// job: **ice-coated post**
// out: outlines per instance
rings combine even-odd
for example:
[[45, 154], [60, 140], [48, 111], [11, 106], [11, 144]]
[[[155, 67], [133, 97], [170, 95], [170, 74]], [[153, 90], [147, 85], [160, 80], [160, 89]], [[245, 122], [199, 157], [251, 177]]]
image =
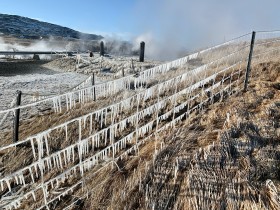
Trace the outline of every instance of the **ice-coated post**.
[[124, 69], [123, 67], [122, 69], [122, 77], [124, 77], [125, 76]]
[[95, 74], [93, 71], [92, 79], [93, 93], [94, 91], [93, 95], [94, 97], [94, 101], [96, 101], [96, 95], [95, 82]]
[[140, 44], [140, 51], [139, 62], [144, 62], [145, 47], [145, 42], [142, 41]]
[[100, 43], [100, 56], [104, 56], [104, 43], [102, 40]]
[[247, 66], [245, 78], [244, 85], [244, 92], [246, 92], [247, 91], [249, 76], [251, 68], [251, 63], [253, 52], [254, 47], [255, 39], [256, 32], [254, 31], [253, 30], [252, 35], [250, 49], [248, 61]]
[[[19, 121], [20, 113], [20, 109], [16, 109], [15, 111], [14, 122], [14, 128], [13, 139], [14, 143], [18, 142], [19, 138]], [[22, 93], [21, 91], [17, 91], [16, 106], [20, 106], [21, 102], [21, 97]]]

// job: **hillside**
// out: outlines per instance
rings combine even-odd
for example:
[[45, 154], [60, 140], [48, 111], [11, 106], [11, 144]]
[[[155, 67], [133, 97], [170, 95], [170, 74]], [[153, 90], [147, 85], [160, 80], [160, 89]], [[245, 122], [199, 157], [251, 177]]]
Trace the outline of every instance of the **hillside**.
[[239, 93], [207, 107], [205, 111], [193, 113], [190, 118], [177, 124], [174, 128], [167, 129], [154, 136], [148, 141], [144, 143], [139, 151], [131, 154], [127, 159], [116, 162], [117, 166], [113, 169], [109, 167], [94, 175], [88, 175], [87, 184], [93, 188], [86, 188], [88, 193], [74, 204], [70, 209], [176, 209], [184, 210], [189, 209], [272, 209], [276, 210], [280, 208], [279, 192], [280, 188], [279, 172], [280, 138], [280, 93], [279, 89], [280, 79], [280, 62], [261, 62], [253, 67], [254, 74], [248, 93]]
[[0, 14], [0, 34], [5, 35], [10, 35], [18, 38], [35, 39], [49, 38], [52, 37], [70, 38], [86, 40], [99, 40], [103, 38], [103, 37], [99, 35], [82, 33], [72, 29], [54, 24], [48, 23], [25, 17], [14, 15]]
[[[82, 84], [76, 89], [62, 94], [41, 98], [37, 94], [38, 101], [0, 111], [2, 127], [0, 150], [0, 196], [0, 207], [4, 209], [120, 209], [196, 209], [228, 209], [232, 210], [271, 209], [275, 210], [280, 208], [280, 181], [279, 177], [280, 147], [280, 43], [275, 32], [257, 32], [258, 38], [253, 52], [251, 42], [252, 34], [247, 34], [232, 40], [173, 61], [146, 69], [141, 69], [135, 74], [124, 76], [84, 88]], [[13, 143], [13, 129], [10, 125], [13, 116], [19, 108], [21, 113], [19, 129], [19, 141]], [[253, 54], [248, 90], [244, 90], [249, 52]]]

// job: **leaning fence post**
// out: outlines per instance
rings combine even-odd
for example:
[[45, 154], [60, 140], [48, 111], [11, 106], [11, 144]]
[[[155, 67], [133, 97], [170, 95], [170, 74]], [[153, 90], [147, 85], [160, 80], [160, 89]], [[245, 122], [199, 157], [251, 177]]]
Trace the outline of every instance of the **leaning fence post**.
[[251, 64], [253, 52], [254, 47], [255, 39], [256, 32], [254, 31], [253, 30], [252, 35], [250, 49], [249, 57], [248, 60], [246, 72], [244, 84], [244, 89], [245, 93], [247, 91], [249, 76], [251, 68]]
[[140, 51], [139, 62], [144, 62], [145, 47], [145, 42], [142, 41], [140, 44]]
[[[13, 143], [18, 142], [19, 138], [19, 121], [20, 113], [20, 109], [16, 109], [15, 111], [14, 122], [14, 127], [13, 140], [15, 142]], [[21, 97], [22, 93], [21, 91], [17, 91], [16, 106], [20, 106], [21, 102]]]
[[94, 101], [96, 101], [96, 95], [95, 82], [95, 74], [93, 71], [92, 79], [92, 83], [94, 95]]

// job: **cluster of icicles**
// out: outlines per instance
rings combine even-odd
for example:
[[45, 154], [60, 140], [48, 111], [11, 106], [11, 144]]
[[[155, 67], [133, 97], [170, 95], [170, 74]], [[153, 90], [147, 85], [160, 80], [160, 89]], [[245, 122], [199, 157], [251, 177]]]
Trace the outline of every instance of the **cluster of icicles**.
[[[214, 73], [210, 76], [206, 77], [198, 82], [166, 98], [159, 100], [152, 105], [142, 110], [138, 111], [130, 116], [118, 122], [114, 123], [114, 119], [123, 111], [139, 105], [139, 101], [145, 101], [152, 98], [159, 98], [159, 95], [171, 89], [175, 89], [176, 84], [184, 82], [193, 82], [193, 78], [198, 74], [206, 71], [209, 66], [205, 65], [144, 90], [135, 95], [120, 102], [67, 122], [19, 142], [0, 148], [0, 151], [17, 146], [23, 143], [30, 142], [32, 149], [35, 162], [30, 165], [15, 172], [1, 179], [0, 182], [2, 192], [7, 187], [11, 192], [11, 182], [14, 185], [21, 185], [25, 186], [29, 184], [35, 183], [37, 179], [55, 168], [61, 169], [73, 162], [78, 152], [79, 163], [68, 169], [61, 174], [53, 178], [46, 182], [43, 182], [30, 191], [14, 200], [4, 207], [7, 209], [17, 208], [20, 204], [21, 200], [30, 196], [36, 201], [35, 193], [38, 189], [42, 189], [44, 193], [45, 205], [47, 205], [48, 190], [51, 185], [52, 190], [55, 183], [57, 185], [64, 182], [69, 177], [78, 172], [82, 175], [100, 162], [105, 161], [110, 161], [122, 158], [134, 150], [136, 151], [141, 142], [145, 141], [148, 137], [138, 142], [131, 147], [119, 156], [115, 157], [122, 149], [126, 148], [127, 143], [131, 144], [133, 140], [143, 137], [151, 132], [155, 124], [168, 118], [173, 115], [173, 120], [167, 123], [160, 128], [157, 128], [157, 132], [161, 132], [169, 126], [173, 126], [190, 112], [202, 106], [205, 101], [201, 101], [201, 103], [179, 116], [175, 118], [175, 114], [179, 112], [195, 99], [200, 96], [201, 92], [192, 97], [192, 92], [210, 82], [215, 80], [216, 76], [237, 66], [240, 62]], [[66, 142], [68, 138], [67, 133], [68, 124], [78, 121], [79, 127], [79, 137], [77, 142], [61, 150], [50, 154], [48, 140], [50, 133], [54, 130], [61, 129], [65, 129], [66, 137]], [[158, 112], [165, 107], [168, 102], [174, 103], [174, 108], [158, 117], [158, 115], [153, 120], [141, 127], [137, 127], [138, 122], [148, 116]], [[118, 133], [123, 131], [128, 123], [136, 127], [135, 131], [132, 132], [123, 138], [115, 142], [114, 140]], [[82, 130], [86, 125], [89, 118], [90, 136], [85, 139], [81, 139]], [[186, 94], [190, 96], [186, 101], [176, 106], [176, 97]], [[94, 148], [99, 148], [100, 144], [110, 145], [86, 159], [87, 155], [91, 153]], [[100, 123], [101, 130], [92, 134], [93, 121], [94, 119]], [[209, 91], [220, 86], [221, 82], [214, 84], [204, 91]], [[61, 102], [58, 98], [55, 104], [56, 111], [61, 109]], [[101, 127], [107, 124], [108, 116], [111, 120], [112, 124], [105, 128]], [[66, 193], [70, 192], [73, 186], [66, 191], [58, 196], [58, 199]], [[31, 176], [31, 183], [27, 183], [27, 176]], [[66, 106], [71, 106], [71, 100], [68, 100]], [[79, 100], [85, 100], [81, 94]], [[110, 136], [106, 137], [109, 130]]]
[[[66, 125], [72, 123], [81, 119], [86, 119], [94, 115], [98, 117], [103, 116], [100, 121], [102, 126], [102, 122], [106, 120], [107, 113], [111, 114], [111, 119], [117, 115], [120, 111], [133, 107], [133, 102], [138, 101], [143, 99], [145, 101], [156, 95], [161, 94], [157, 91], [160, 90], [161, 93], [165, 93], [165, 91], [169, 90], [173, 87], [174, 89], [175, 84], [185, 82], [192, 82], [195, 77], [199, 74], [206, 71], [208, 67], [208, 63], [207, 65], [202, 66], [166, 81], [163, 82], [143, 90], [137, 94], [130, 97], [119, 102], [115, 104], [110, 105], [104, 108], [64, 123], [49, 130], [53, 130], [64, 127]], [[212, 80], [214, 81], [217, 75], [227, 71], [233, 68], [242, 62], [241, 60], [240, 62], [225, 68], [198, 82], [192, 85], [177, 93], [178, 94], [185, 94], [194, 90], [202, 86]], [[29, 140], [23, 140], [25, 141], [20, 141], [16, 143], [0, 148], [0, 151], [24, 143]], [[216, 83], [218, 84], [212, 84], [214, 85], [206, 90], [206, 92], [220, 85], [220, 83]], [[59, 99], [55, 104], [56, 109], [62, 108], [58, 105], [62, 103]], [[69, 102], [72, 106], [70, 99]], [[83, 99], [82, 95], [80, 98]], [[71, 96], [68, 97], [71, 98]]]
[[[62, 101], [66, 101], [67, 110], [75, 107], [76, 101], [78, 98], [79, 103], [83, 103], [94, 100], [94, 97], [98, 98], [107, 97], [117, 93], [122, 90], [131, 88], [131, 83], [135, 83], [133, 89], [143, 87], [144, 82], [153, 77], [157, 74], [166, 72], [175, 67], [181, 66], [190, 60], [195, 58], [200, 54], [195, 52], [195, 54], [187, 56], [183, 58], [143, 71], [137, 78], [132, 75], [115, 80], [99, 84], [86, 88], [82, 88], [83, 83], [78, 87], [76, 87], [74, 91], [64, 94], [59, 95], [54, 97], [44, 96], [38, 97], [42, 100], [29, 104], [20, 106], [17, 108], [21, 108], [32, 107], [38, 105], [42, 103], [53, 102], [55, 112], [61, 110]], [[0, 114], [5, 112], [10, 112], [16, 110], [16, 108], [12, 108], [6, 110], [0, 111]], [[86, 80], [92, 80], [92, 77], [90, 77]], [[86, 84], [90, 81], [85, 81]], [[93, 96], [95, 92], [96, 96]]]
[[[116, 80], [110, 81], [112, 82], [103, 83], [99, 85], [84, 89], [81, 89], [78, 93], [78, 97], [76, 97], [75, 93], [66, 93], [63, 97], [59, 96], [53, 98], [53, 107], [56, 112], [60, 112], [62, 109], [62, 103], [64, 97], [65, 101], [67, 110], [72, 109], [76, 104], [76, 98], [78, 98], [78, 103], [85, 103], [94, 99], [94, 94], [96, 94], [96, 97], [107, 97], [120, 91], [126, 89], [130, 89], [131, 85], [131, 77], [125, 77]], [[134, 87], [142, 88], [147, 80], [153, 77], [156, 73], [160, 72], [162, 73], [167, 71], [172, 68], [170, 64], [164, 64], [160, 66], [141, 72], [139, 77], [134, 79]], [[209, 67], [226, 59], [231, 56], [235, 55], [234, 53], [229, 55], [225, 56], [218, 60], [209, 63], [195, 69], [189, 72], [187, 72], [178, 76], [187, 77], [193, 77], [198, 74], [204, 71]], [[188, 62], [181, 59], [173, 63], [174, 66], [179, 65], [183, 65], [181, 63]], [[236, 65], [242, 63], [240, 62], [236, 63], [229, 67], [230, 68]]]
[[95, 85], [90, 87], [84, 88], [83, 87], [87, 82], [88, 84], [93, 77], [89, 77], [85, 83], [78, 86], [80, 87], [76, 87], [74, 91], [63, 94], [53, 97], [43, 96], [39, 96], [39, 101], [34, 102], [30, 104], [23, 105], [5, 110], [0, 111], [0, 115], [1, 114], [9, 112], [14, 112], [18, 108], [22, 109], [23, 108], [34, 107], [43, 103], [53, 103], [53, 107], [56, 112], [60, 112], [62, 110], [62, 106], [66, 106], [67, 110], [74, 108], [77, 102], [82, 103], [92, 101], [95, 97], [96, 99], [113, 95], [122, 90], [128, 89], [129, 91], [132, 87], [131, 84], [134, 84], [133, 89], [142, 88], [147, 81], [152, 78], [159, 74], [163, 74], [169, 71], [174, 68], [182, 66], [191, 60], [196, 59], [200, 54], [209, 52], [214, 49], [228, 45], [234, 41], [231, 41], [226, 43], [212, 47], [202, 51], [187, 56], [173, 61], [144, 71], [140, 73], [138, 77], [131, 75], [115, 80]]
[[[0, 180], [2, 192], [5, 184], [11, 192], [11, 182], [24, 186], [27, 184], [25, 176], [31, 175], [31, 183], [35, 183], [35, 178], [42, 176], [54, 168], [62, 168], [75, 160], [75, 150], [78, 150], [79, 163], [58, 176], [45, 183], [41, 184], [31, 191], [9, 204], [6, 209], [11, 209], [20, 203], [23, 198], [32, 195], [35, 201], [35, 191], [41, 188], [47, 196], [47, 190], [48, 186], [64, 182], [69, 176], [75, 174], [78, 170], [81, 175], [95, 166], [100, 161], [107, 161], [109, 155], [114, 158], [116, 154], [126, 147], [126, 143], [131, 143], [135, 136], [143, 137], [153, 130], [153, 125], [159, 121], [164, 120], [178, 112], [184, 108], [193, 100], [199, 96], [199, 94], [193, 96], [173, 109], [158, 117], [150, 122], [139, 128], [120, 140], [114, 142], [117, 133], [121, 132], [126, 128], [127, 122], [135, 126], [139, 120], [143, 119], [147, 116], [157, 112], [165, 107], [168, 101], [173, 102], [176, 97], [185, 94], [191, 95], [191, 92], [207, 83], [216, 77], [217, 73], [180, 91], [166, 98], [161, 100], [150, 106], [108, 127], [104, 128], [96, 133], [85, 139], [81, 139], [82, 128], [86, 126], [87, 119], [89, 119], [90, 133], [92, 132], [93, 117], [100, 122], [100, 128], [105, 123], [108, 116], [113, 120], [121, 111], [132, 108], [134, 103], [139, 103], [139, 101], [145, 101], [153, 97], [158, 97], [159, 92], [164, 92], [174, 86], [174, 84], [189, 80], [191, 78], [184, 75], [179, 76], [145, 90], [136, 95], [129, 98], [118, 103], [70, 121], [56, 127], [40, 133], [23, 141], [1, 148], [1, 150], [13, 147], [21, 143], [29, 141], [31, 144], [35, 162], [28, 166]], [[78, 120], [79, 128], [79, 138], [77, 142], [57, 152], [50, 154], [49, 149], [48, 139], [50, 132], [56, 129], [65, 129], [66, 137], [67, 142], [67, 128], [69, 124]], [[89, 148], [98, 148], [100, 144], [109, 146], [87, 159], [84, 159], [86, 155], [90, 153]], [[188, 112], [174, 119], [166, 125], [173, 125], [184, 117]], [[204, 66], [203, 68], [194, 69], [193, 73], [197, 73], [206, 70]], [[167, 128], [164, 126], [157, 131], [159, 132]], [[218, 72], [220, 73], [230, 68], [226, 68]], [[128, 150], [123, 154], [128, 154], [132, 150]], [[109, 130], [110, 135], [107, 140], [107, 134]], [[194, 109], [200, 106], [199, 104], [192, 109]], [[132, 149], [136, 149], [134, 146]]]

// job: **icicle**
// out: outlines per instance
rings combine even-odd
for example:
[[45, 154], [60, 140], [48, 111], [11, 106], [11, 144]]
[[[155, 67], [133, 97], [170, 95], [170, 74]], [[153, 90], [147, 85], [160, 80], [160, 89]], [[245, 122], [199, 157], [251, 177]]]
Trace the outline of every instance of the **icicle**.
[[81, 126], [82, 128], [81, 123], [81, 119], [79, 119], [79, 141], [80, 141], [82, 137], [81, 136]]
[[[50, 136], [46, 133], [44, 133], [45, 144], [46, 148], [47, 155], [49, 155], [49, 148], [48, 143], [48, 139], [46, 139]], [[42, 145], [43, 147], [43, 142]]]
[[107, 145], [107, 136], [108, 128], [104, 130], [104, 144]]
[[67, 159], [66, 150], [65, 149], [61, 152], [63, 152], [63, 156], [64, 158], [63, 157], [65, 165], [67, 165]]
[[20, 184], [19, 183], [19, 181], [18, 176], [20, 175], [15, 175], [14, 177], [16, 181], [16, 185]]
[[34, 159], [36, 159], [36, 155], [35, 150], [33, 138], [30, 139], [30, 140], [32, 148], [32, 152], [33, 152]]
[[114, 160], [115, 152], [115, 144], [113, 144], [112, 147], [112, 154]]
[[100, 145], [100, 132], [97, 136], [97, 146], [99, 149]]
[[92, 133], [93, 119], [92, 120], [93, 117], [91, 113], [90, 118], [90, 127], [89, 131], [90, 129], [89, 135], [93, 134]]
[[55, 112], [57, 112], [57, 105], [56, 98], [53, 98], [53, 107]]
[[39, 163], [38, 163], [34, 165], [35, 172], [37, 179], [39, 175], [38, 176], [38, 172], [37, 167]]
[[84, 128], [85, 130], [86, 124], [87, 116], [85, 116], [83, 118]]
[[75, 153], [74, 147], [71, 147], [72, 155], [72, 159], [74, 163], [75, 159], [75, 155], [74, 157]]
[[81, 89], [78, 93], [78, 100], [80, 104], [81, 102]]
[[66, 103], [66, 108], [68, 112], [69, 108], [69, 104], [68, 106], [69, 101], [68, 103], [68, 97], [66, 93], [65, 97]]
[[9, 190], [9, 192], [11, 192], [11, 188], [10, 183], [8, 178], [6, 179], [4, 179]]
[[45, 205], [47, 205], [47, 190], [44, 186], [42, 187], [44, 200]]
[[100, 126], [102, 129], [103, 125], [103, 110], [101, 110], [101, 117]]
[[37, 143], [38, 147], [38, 159], [41, 159], [43, 156], [43, 148], [42, 135], [44, 134], [38, 134], [38, 136], [36, 138]]
[[59, 165], [60, 163], [60, 167], [62, 170], [63, 166], [61, 157], [61, 153], [56, 154], [58, 155]]
[[32, 196], [34, 201], [36, 201], [36, 198], [34, 190], [32, 190], [31, 193]]
[[33, 174], [32, 169], [31, 167], [27, 168], [29, 169], [29, 171], [32, 181], [32, 183], [36, 183], [35, 182]]
[[58, 167], [57, 156], [55, 154], [53, 157], [52, 155], [52, 159], [53, 161], [54, 167]]
[[26, 185], [25, 180], [23, 175], [22, 172], [19, 174], [20, 183], [24, 185], [25, 188]]
[[65, 139], [67, 143], [68, 140], [68, 134], [67, 123], [65, 126]]
[[49, 157], [47, 158], [46, 159], [48, 170], [51, 170], [52, 168], [51, 162], [51, 158]]

